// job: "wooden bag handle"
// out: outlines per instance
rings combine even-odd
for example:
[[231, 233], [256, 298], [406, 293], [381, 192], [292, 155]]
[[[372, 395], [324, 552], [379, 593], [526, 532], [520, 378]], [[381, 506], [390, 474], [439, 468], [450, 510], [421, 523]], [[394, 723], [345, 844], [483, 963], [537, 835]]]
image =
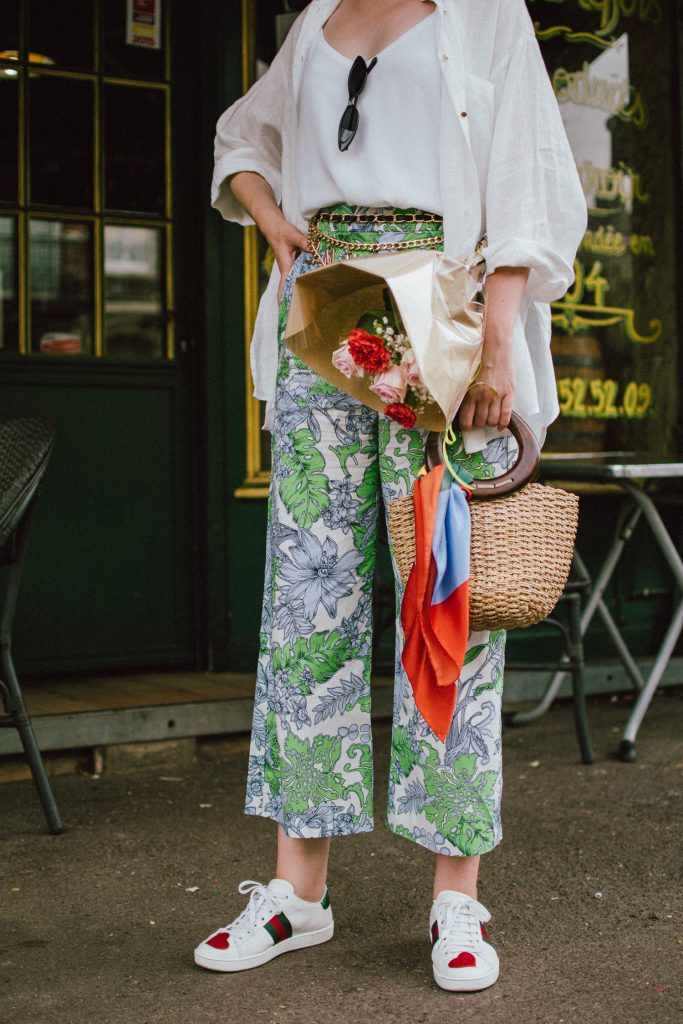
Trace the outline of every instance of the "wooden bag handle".
[[[520, 415], [512, 411], [510, 423], [508, 428], [517, 441], [519, 448], [518, 455], [514, 465], [503, 474], [495, 478], [474, 480], [467, 485], [472, 488], [472, 498], [480, 500], [502, 497], [519, 489], [536, 477], [540, 463], [540, 449], [535, 435], [529, 425]], [[430, 431], [427, 439], [425, 455], [427, 468], [430, 470], [444, 462], [442, 451], [444, 432]]]

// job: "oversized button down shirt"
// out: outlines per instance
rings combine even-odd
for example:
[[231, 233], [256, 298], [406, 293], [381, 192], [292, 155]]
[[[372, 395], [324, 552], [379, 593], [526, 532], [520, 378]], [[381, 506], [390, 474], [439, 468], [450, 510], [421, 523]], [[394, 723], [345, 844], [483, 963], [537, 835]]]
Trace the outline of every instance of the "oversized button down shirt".
[[[531, 269], [511, 342], [517, 377], [516, 410], [528, 420], [542, 443], [547, 426], [559, 413], [550, 348], [550, 302], [561, 298], [573, 281], [573, 260], [587, 224], [587, 209], [576, 166], [524, 0], [435, 0], [439, 24], [436, 58], [443, 73], [440, 107], [439, 163], [446, 252], [456, 257], [469, 256], [484, 233], [488, 239], [483, 251], [489, 275], [502, 265]], [[215, 165], [210, 199], [225, 218], [244, 225], [253, 223], [232, 192], [226, 179], [240, 171], [258, 172], [269, 183], [286, 219], [305, 232], [308, 227], [300, 211], [297, 169], [298, 101], [302, 71], [311, 42], [341, 0], [313, 0], [299, 17], [265, 75], [219, 117], [215, 140]], [[259, 307], [250, 356], [255, 396], [273, 404], [277, 361], [277, 289], [279, 274], [275, 266]], [[482, 446], [491, 432], [472, 431], [467, 439], [469, 451]]]

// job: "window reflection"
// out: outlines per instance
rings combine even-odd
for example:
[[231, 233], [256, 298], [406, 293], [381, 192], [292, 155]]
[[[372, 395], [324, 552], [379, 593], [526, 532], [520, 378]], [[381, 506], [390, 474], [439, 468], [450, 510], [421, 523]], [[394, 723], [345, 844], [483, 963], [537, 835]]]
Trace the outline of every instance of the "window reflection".
[[[122, 77], [136, 77], [163, 78], [165, 54], [163, 47], [163, 32], [161, 49], [156, 49], [126, 45], [126, 0], [103, 0], [102, 11], [104, 57], [104, 68], [106, 73]], [[161, 3], [162, 10], [166, 7], [166, 3]]]
[[0, 201], [17, 203], [18, 175], [18, 99], [19, 69], [0, 66], [0, 125], [2, 125], [2, 149], [0, 157]]
[[0, 351], [17, 351], [18, 344], [17, 266], [16, 227], [16, 220], [12, 217], [0, 217]]
[[36, 75], [30, 82], [30, 130], [31, 202], [42, 204], [92, 209], [93, 203], [93, 83], [86, 81], [52, 76]]
[[92, 352], [93, 323], [92, 297], [93, 285], [92, 231], [90, 225], [81, 222], [55, 221], [33, 218], [31, 222], [29, 247], [30, 263], [31, 329], [34, 350], [54, 354], [88, 354]]
[[[44, 0], [29, 0], [29, 59], [38, 63], [42, 63], [41, 56], [47, 56], [52, 63], [68, 68], [91, 69], [94, 64], [94, 0]], [[73, 30], [77, 24], [78, 30]]]
[[164, 354], [166, 329], [162, 231], [156, 228], [105, 225], [105, 320], [106, 350], [109, 355], [127, 358], [158, 358]]
[[106, 84], [104, 88], [105, 202], [107, 209], [161, 214], [165, 213], [165, 94], [163, 90]]
[[19, 0], [0, 0], [0, 57], [3, 51], [12, 51], [16, 52], [18, 45], [19, 9]]
[[674, 211], [676, 173], [670, 102], [675, 73], [669, 41], [676, 17], [671, 5], [615, 5], [608, 18], [597, 4], [565, 3], [561, 19], [555, 4], [536, 5], [537, 31], [585, 193], [590, 221], [575, 260], [575, 280], [565, 298], [553, 304], [553, 344], [561, 417], [550, 429], [547, 448], [559, 450], [660, 450], [672, 445], [678, 398], [674, 373], [669, 372], [677, 352]]

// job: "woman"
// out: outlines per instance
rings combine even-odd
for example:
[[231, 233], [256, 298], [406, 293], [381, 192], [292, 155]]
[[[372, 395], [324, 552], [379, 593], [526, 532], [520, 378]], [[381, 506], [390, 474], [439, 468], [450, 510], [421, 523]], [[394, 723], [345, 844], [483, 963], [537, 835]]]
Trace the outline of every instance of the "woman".
[[[378, 415], [323, 381], [287, 350], [282, 339], [295, 278], [323, 262], [368, 254], [379, 239], [468, 255], [486, 234], [486, 315], [482, 370], [460, 409], [457, 462], [475, 476], [502, 472], [513, 456], [505, 430], [513, 405], [534, 427], [540, 439], [558, 412], [549, 346], [549, 302], [561, 297], [573, 280], [572, 261], [586, 225], [586, 206], [556, 103], [523, 0], [314, 0], [299, 17], [266, 75], [218, 120], [212, 202], [226, 219], [259, 225], [275, 253], [276, 265], [259, 310], [251, 356], [256, 395], [268, 401], [267, 422], [274, 435], [263, 621], [246, 810], [278, 822], [277, 875], [268, 885], [242, 883], [250, 903], [235, 921], [209, 936], [195, 951], [195, 962], [212, 970], [233, 971], [261, 965], [280, 953], [331, 939], [334, 924], [326, 883], [330, 838], [373, 828], [370, 723], [371, 584], [380, 489], [385, 502], [409, 492], [422, 462], [424, 435]], [[471, 634], [451, 731], [442, 743], [422, 720], [401, 664], [402, 637], [399, 622], [387, 825], [391, 831], [428, 849], [436, 862], [430, 924], [434, 978], [440, 987], [454, 991], [486, 988], [498, 977], [498, 957], [483, 927], [491, 915], [477, 899], [478, 859], [501, 841], [500, 701], [505, 634]], [[367, 67], [348, 96], [349, 71], [359, 54]]]

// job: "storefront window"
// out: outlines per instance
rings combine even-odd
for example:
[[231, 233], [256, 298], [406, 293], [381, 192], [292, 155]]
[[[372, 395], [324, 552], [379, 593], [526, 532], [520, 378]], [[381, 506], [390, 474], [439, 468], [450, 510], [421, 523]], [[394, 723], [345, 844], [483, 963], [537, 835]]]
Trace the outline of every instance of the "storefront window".
[[162, 355], [165, 335], [165, 301], [163, 277], [163, 242], [161, 229], [152, 228], [105, 225], [105, 333], [106, 351], [108, 355], [130, 358], [154, 358]]
[[94, 67], [94, 0], [29, 0], [29, 62], [54, 65], [65, 68], [89, 70]]
[[0, 59], [5, 58], [8, 54], [17, 55], [19, 40], [19, 0], [0, 0]]
[[167, 31], [169, 0], [0, 0], [0, 121], [3, 133], [0, 160], [0, 307], [0, 356], [58, 353], [95, 357], [172, 360], [175, 356], [173, 305], [173, 224], [169, 190], [171, 91]]
[[18, 349], [18, 313], [17, 290], [17, 240], [16, 219], [12, 217], [0, 217], [0, 352], [8, 351], [13, 352]]
[[675, 244], [676, 179], [672, 41], [675, 34], [671, 7], [654, 1], [646, 4], [608, 4], [584, 0], [531, 0], [529, 5], [580, 174], [589, 209], [589, 226], [576, 259], [576, 282], [564, 299], [553, 306], [553, 347], [562, 415], [550, 431], [548, 447], [558, 450], [665, 450], [672, 447], [677, 414]]
[[65, 355], [91, 354], [93, 347], [93, 266], [92, 229], [90, 224], [73, 221], [32, 218], [30, 224], [29, 248], [30, 256], [30, 307], [32, 346], [34, 352]]
[[[150, 78], [157, 79], [165, 77], [165, 58], [166, 54], [164, 34], [160, 21], [162, 14], [162, 0], [133, 0], [131, 2], [149, 24], [159, 25], [159, 47], [132, 46], [127, 44], [127, 0], [103, 0], [102, 7], [104, 63], [105, 74], [126, 78]], [[163, 0], [167, 4], [172, 0]]]
[[30, 198], [32, 203], [72, 208], [92, 209], [94, 200], [93, 162], [94, 158], [94, 88], [92, 82], [71, 78], [37, 74], [30, 79], [29, 94], [30, 126]]
[[19, 123], [18, 106], [19, 79], [20, 71], [9, 63], [0, 64], [0, 123], [3, 135], [2, 152], [0, 158], [0, 201], [16, 204], [18, 195], [18, 127]]
[[163, 214], [165, 207], [165, 92], [159, 89], [146, 89], [106, 84], [104, 90], [105, 199], [106, 209]]

